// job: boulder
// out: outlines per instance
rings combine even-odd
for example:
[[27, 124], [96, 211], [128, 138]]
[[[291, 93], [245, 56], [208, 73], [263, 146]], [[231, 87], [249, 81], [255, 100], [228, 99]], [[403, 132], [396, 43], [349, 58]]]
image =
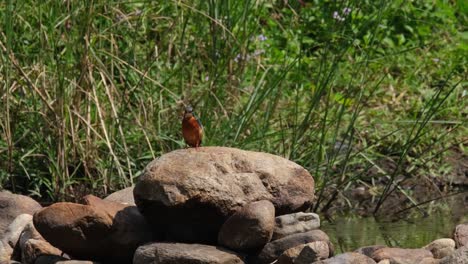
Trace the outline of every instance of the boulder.
[[382, 260], [389, 259], [392, 264], [416, 263], [418, 263], [425, 258], [433, 258], [431, 251], [424, 249], [410, 249], [396, 248], [384, 247], [386, 248], [381, 248], [377, 250], [372, 254], [372, 258], [377, 262]]
[[340, 254], [328, 259], [314, 262], [312, 263], [316, 264], [375, 264], [376, 262], [372, 259], [362, 254], [354, 252], [350, 252], [348, 253]]
[[106, 200], [113, 201], [129, 205], [131, 205], [135, 206], [135, 203], [133, 193], [134, 187], [132, 186], [133, 187], [128, 187], [124, 189], [117, 191], [109, 195], [105, 198], [103, 199]]
[[4, 190], [0, 192], [0, 234], [5, 234], [6, 230], [12, 221], [18, 216], [22, 214], [28, 214], [32, 215], [43, 207], [39, 203], [32, 199], [26, 196], [14, 194], [8, 191]]
[[21, 214], [15, 218], [13, 222], [10, 224], [1, 238], [0, 245], [0, 263], [5, 263], [13, 259], [20, 259], [20, 252], [18, 242], [21, 234], [28, 223], [32, 222], [32, 215], [26, 214]]
[[440, 259], [450, 255], [455, 251], [455, 242], [453, 239], [445, 238], [441, 238], [443, 239], [438, 239], [425, 246], [424, 249], [431, 251], [431, 252], [436, 259]]
[[333, 253], [333, 247], [330, 242], [327, 234], [322, 231], [317, 229], [308, 232], [295, 234], [291, 235], [285, 237], [271, 242], [265, 245], [258, 255], [255, 261], [260, 264], [265, 264], [270, 263], [279, 258], [281, 254], [287, 250], [287, 249], [295, 247], [299, 245], [306, 244], [311, 242], [320, 241], [325, 241], [329, 247], [330, 255], [334, 254]]
[[187, 264], [233, 264], [244, 263], [241, 257], [234, 252], [218, 247], [208, 245], [175, 243], [151, 243], [139, 247], [135, 253], [133, 261], [133, 264], [146, 264], [150, 263], [167, 264], [178, 264], [182, 263]]
[[464, 246], [468, 246], [468, 224], [459, 224], [461, 225], [457, 225], [454, 232], [454, 239], [456, 243], [456, 248], [460, 248]]
[[314, 213], [309, 213], [299, 212], [296, 213], [278, 216], [275, 219], [275, 227], [273, 235], [272, 240], [274, 240], [293, 234], [297, 233], [301, 233], [320, 228], [320, 219], [318, 215]]
[[369, 257], [372, 257], [372, 255], [376, 250], [381, 248], [385, 248], [387, 246], [379, 245], [370, 245], [372, 246], [367, 246], [356, 249], [354, 252], [359, 253], [365, 255]]
[[118, 263], [128, 263], [133, 257], [134, 252], [138, 246], [152, 240], [152, 233], [144, 218], [135, 206], [128, 206], [117, 202], [102, 200], [94, 196], [87, 196], [84, 198], [86, 205], [71, 203], [57, 203], [45, 208], [34, 215], [33, 221], [37, 229], [47, 241], [71, 255], [79, 259], [85, 259]]
[[275, 209], [272, 203], [267, 200], [261, 200], [263, 201], [254, 202], [247, 204], [229, 218], [222, 226], [218, 235], [218, 243], [221, 245], [234, 250], [245, 251], [249, 251], [261, 248], [271, 240], [275, 223]]
[[463, 246], [454, 251], [454, 253], [449, 256], [445, 257], [440, 260], [439, 264], [468, 264], [468, 246]]
[[255, 152], [223, 147], [202, 147], [177, 150], [164, 155], [149, 164], [134, 189], [135, 202], [142, 213], [148, 220], [152, 227], [166, 239], [179, 241], [216, 243], [219, 230], [227, 218], [247, 203], [260, 200], [270, 200], [274, 205], [276, 214], [285, 214], [300, 211], [309, 207], [314, 197], [314, 180], [308, 171], [295, 163], [278, 156], [265, 153]]

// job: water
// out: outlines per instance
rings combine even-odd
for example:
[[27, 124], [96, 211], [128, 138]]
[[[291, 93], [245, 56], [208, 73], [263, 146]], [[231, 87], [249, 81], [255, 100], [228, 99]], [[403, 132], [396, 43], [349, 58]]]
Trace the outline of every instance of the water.
[[394, 222], [382, 221], [378, 221], [374, 218], [370, 217], [366, 218], [350, 217], [337, 217], [333, 224], [324, 220], [321, 224], [321, 229], [328, 234], [335, 247], [336, 253], [353, 251], [359, 247], [371, 245], [386, 245], [391, 247], [412, 248], [419, 248], [424, 246], [436, 239], [441, 238], [451, 238], [456, 225], [463, 223], [468, 223], [468, 208], [463, 206], [458, 208], [456, 212], [447, 210], [444, 212], [435, 213], [427, 217], [414, 218], [409, 220], [402, 220]]

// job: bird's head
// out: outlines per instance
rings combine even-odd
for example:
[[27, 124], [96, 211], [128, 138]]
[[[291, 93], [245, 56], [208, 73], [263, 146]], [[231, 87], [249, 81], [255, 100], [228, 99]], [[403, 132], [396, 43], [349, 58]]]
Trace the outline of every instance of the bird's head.
[[189, 117], [193, 116], [193, 108], [189, 105], [185, 107], [184, 116], [184, 118], [191, 118]]
[[185, 113], [193, 113], [193, 110], [192, 106], [189, 105], [185, 107]]

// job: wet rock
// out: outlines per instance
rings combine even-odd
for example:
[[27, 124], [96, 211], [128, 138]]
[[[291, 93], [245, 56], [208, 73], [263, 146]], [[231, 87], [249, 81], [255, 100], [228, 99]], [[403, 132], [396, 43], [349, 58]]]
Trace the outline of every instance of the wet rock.
[[8, 191], [4, 190], [0, 192], [0, 212], [1, 210], [0, 218], [0, 234], [5, 234], [6, 230], [12, 221], [18, 216], [22, 214], [28, 214], [33, 215], [37, 211], [43, 207], [34, 200], [26, 196], [14, 194]]
[[330, 254], [329, 252], [328, 243], [325, 241], [316, 241], [311, 243], [303, 244], [288, 249], [281, 254], [276, 264], [302, 264], [311, 263], [314, 261], [320, 260], [328, 258]]
[[10, 224], [1, 238], [0, 245], [0, 263], [5, 263], [13, 259], [20, 259], [20, 252], [18, 242], [21, 234], [28, 223], [32, 222], [32, 216], [28, 214], [21, 214], [15, 218], [13, 222]]
[[468, 224], [459, 224], [461, 225], [457, 225], [454, 232], [454, 239], [456, 243], [456, 248], [460, 248], [464, 246], [468, 246]]
[[133, 264], [146, 264], [150, 263], [169, 264], [178, 264], [182, 263], [187, 264], [233, 264], [244, 263], [241, 257], [234, 252], [218, 247], [206, 245], [196, 244], [170, 243], [151, 243], [139, 247], [135, 253], [133, 261]]
[[272, 203], [267, 200], [257, 201], [246, 205], [241, 209], [232, 215], [221, 227], [218, 237], [218, 243], [221, 245], [234, 250], [247, 251], [257, 249], [262, 247], [269, 242], [272, 236], [275, 223], [275, 209]]
[[303, 168], [295, 163], [280, 157], [265, 153], [254, 152], [224, 147], [203, 147], [196, 149], [187, 149], [177, 150], [164, 155], [150, 163], [136, 185], [134, 191], [135, 202], [142, 213], [149, 221], [151, 225], [167, 239], [181, 241], [216, 243], [219, 229], [226, 219], [241, 207], [250, 202], [261, 200], [268, 200], [273, 203], [277, 214], [285, 214], [299, 211], [309, 207], [312, 203], [314, 195], [314, 181], [311, 175]]
[[377, 250], [373, 253], [372, 258], [378, 262], [387, 259], [389, 259], [392, 264], [415, 263], [419, 263], [422, 259], [427, 258], [433, 258], [432, 254], [429, 250], [423, 249], [414, 249], [392, 248], [386, 247]]
[[369, 257], [372, 257], [372, 254], [378, 249], [386, 247], [387, 246], [379, 245], [370, 245], [372, 246], [367, 246], [356, 249], [354, 252], [359, 253], [365, 255]]
[[103, 199], [106, 200], [118, 202], [129, 205], [131, 205], [135, 206], [135, 203], [133, 193], [134, 187], [132, 186], [133, 187], [128, 187], [124, 189], [117, 191], [107, 196], [107, 197]]
[[134, 252], [138, 246], [151, 240], [152, 236], [151, 231], [144, 218], [139, 212], [135, 206], [129, 206], [116, 202], [102, 200], [94, 196], [87, 196], [84, 198], [86, 205], [71, 203], [57, 203], [45, 208], [34, 215], [33, 221], [37, 229], [47, 241], [73, 256], [81, 259], [100, 260], [116, 263], [128, 263], [133, 257]]
[[273, 262], [274, 260], [278, 259], [281, 254], [288, 249], [299, 245], [306, 244], [312, 242], [319, 241], [323, 241], [327, 242], [330, 250], [330, 254], [333, 254], [333, 247], [330, 242], [327, 234], [322, 231], [317, 229], [308, 232], [290, 235], [280, 239], [271, 242], [265, 245], [265, 246], [260, 252], [255, 261], [260, 264], [264, 263], [264, 264]]
[[439, 239], [435, 240], [423, 248], [429, 250], [433, 254], [434, 258], [439, 259], [451, 255], [455, 250], [455, 242], [453, 239], [445, 238], [441, 238], [443, 239]]
[[62, 254], [62, 251], [58, 249], [53, 246], [43, 238], [35, 228], [32, 222], [29, 222], [25, 227], [19, 239], [19, 245], [21, 253], [21, 262], [24, 264], [33, 264], [39, 256], [44, 255], [54, 255], [58, 256]]
[[320, 228], [320, 219], [317, 214], [311, 213], [298, 212], [296, 213], [278, 216], [275, 219], [275, 227], [272, 240], [274, 240], [293, 234], [297, 233], [301, 233]]
[[328, 259], [315, 262], [312, 263], [316, 264], [375, 264], [376, 262], [372, 259], [362, 254], [361, 254], [354, 252], [350, 252], [348, 253], [340, 254]]
[[445, 257], [440, 260], [439, 264], [468, 264], [468, 246], [463, 246], [454, 251], [454, 253], [449, 256]]

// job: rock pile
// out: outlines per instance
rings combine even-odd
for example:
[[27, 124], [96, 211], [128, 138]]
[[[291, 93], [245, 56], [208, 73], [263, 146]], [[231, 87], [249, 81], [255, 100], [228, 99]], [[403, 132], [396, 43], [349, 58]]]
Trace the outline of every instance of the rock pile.
[[306, 170], [291, 161], [268, 154], [221, 147], [204, 147], [197, 149], [188, 149], [175, 151], [162, 156], [149, 164], [135, 187], [122, 190], [111, 195], [103, 200], [91, 195], [85, 196], [82, 203], [56, 203], [42, 209], [33, 204], [28, 211], [21, 209], [7, 198], [12, 193], [0, 192], [0, 222], [3, 228], [0, 238], [0, 264], [15, 263], [37, 264], [62, 263], [74, 264], [101, 263], [164, 263], [229, 264], [233, 263], [276, 264], [343, 263], [468, 263], [467, 230], [466, 225], [459, 225], [454, 233], [454, 239], [438, 239], [421, 249], [404, 249], [381, 246], [369, 246], [334, 256], [334, 247], [327, 234], [320, 230], [320, 217], [307, 211], [314, 197], [314, 180]]

